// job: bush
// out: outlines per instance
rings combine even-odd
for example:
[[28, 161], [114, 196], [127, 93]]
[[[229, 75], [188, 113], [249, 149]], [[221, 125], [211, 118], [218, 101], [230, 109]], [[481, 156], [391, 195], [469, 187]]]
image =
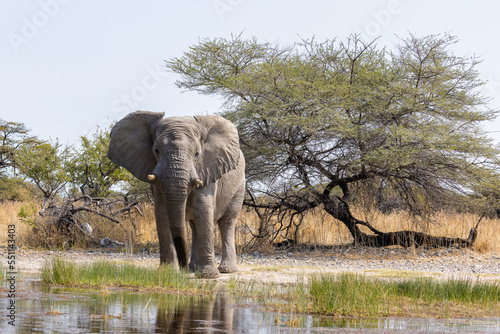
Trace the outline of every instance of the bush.
[[0, 178], [0, 202], [7, 201], [29, 202], [33, 200], [34, 198], [41, 197], [41, 194], [36, 190], [32, 184], [25, 182], [20, 178]]

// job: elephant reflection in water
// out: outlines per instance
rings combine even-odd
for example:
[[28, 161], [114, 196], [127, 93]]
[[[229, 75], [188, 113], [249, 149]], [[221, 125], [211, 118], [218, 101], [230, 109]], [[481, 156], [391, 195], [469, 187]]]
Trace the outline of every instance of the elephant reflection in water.
[[192, 298], [185, 302], [178, 302], [173, 308], [171, 304], [163, 303], [158, 304], [156, 322], [156, 333], [213, 333], [214, 331], [232, 333], [233, 329], [234, 302], [232, 302], [230, 297], [222, 293], [220, 293], [215, 296], [201, 297], [200, 299]]

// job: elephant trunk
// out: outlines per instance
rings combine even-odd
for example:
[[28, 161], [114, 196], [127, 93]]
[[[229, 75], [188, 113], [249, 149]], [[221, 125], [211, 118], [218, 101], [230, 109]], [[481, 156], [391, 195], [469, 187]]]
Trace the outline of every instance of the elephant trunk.
[[178, 196], [178, 194], [173, 194], [165, 193], [168, 219], [171, 233], [180, 268], [187, 268], [188, 264], [188, 257], [187, 234], [185, 219], [186, 202], [187, 196]]
[[167, 210], [167, 215], [170, 229], [180, 268], [188, 268], [188, 263], [187, 228], [185, 216], [187, 198], [189, 194], [193, 176], [191, 167], [187, 155], [179, 152], [174, 152], [177, 154], [169, 154], [170, 160], [156, 167], [154, 174], [160, 178], [162, 191], [165, 198], [165, 203]]

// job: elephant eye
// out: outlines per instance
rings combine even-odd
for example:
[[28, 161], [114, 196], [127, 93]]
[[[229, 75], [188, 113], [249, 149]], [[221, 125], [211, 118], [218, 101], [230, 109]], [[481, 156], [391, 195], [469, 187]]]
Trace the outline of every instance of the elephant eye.
[[194, 156], [195, 156], [196, 159], [199, 158], [199, 152], [196, 152]]
[[154, 149], [155, 154], [158, 155], [159, 155], [159, 150], [158, 149]]

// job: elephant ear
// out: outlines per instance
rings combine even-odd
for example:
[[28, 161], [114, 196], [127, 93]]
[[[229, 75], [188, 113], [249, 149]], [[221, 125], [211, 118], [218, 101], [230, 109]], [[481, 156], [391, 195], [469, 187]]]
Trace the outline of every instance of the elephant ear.
[[239, 162], [240, 155], [238, 131], [234, 125], [229, 121], [220, 116], [214, 115], [206, 116], [195, 116], [195, 118], [202, 126], [206, 128], [206, 135], [202, 140], [202, 152], [200, 152], [200, 159], [196, 166], [198, 176], [203, 182], [203, 184], [209, 184], [214, 182], [226, 173], [236, 168]]
[[111, 131], [110, 138], [110, 142], [107, 154], [110, 160], [128, 170], [141, 181], [148, 182], [147, 176], [152, 173], [156, 165], [156, 160], [152, 152], [153, 141], [152, 124], [163, 118], [164, 113], [151, 112], [145, 111], [137, 111], [131, 113], [115, 124]]

